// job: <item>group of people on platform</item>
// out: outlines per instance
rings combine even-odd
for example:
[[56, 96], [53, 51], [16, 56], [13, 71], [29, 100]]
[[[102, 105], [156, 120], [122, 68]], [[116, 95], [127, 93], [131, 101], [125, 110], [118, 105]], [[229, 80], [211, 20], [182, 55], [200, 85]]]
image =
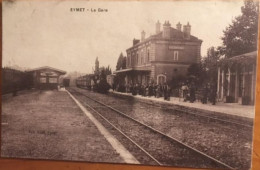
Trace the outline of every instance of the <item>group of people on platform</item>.
[[212, 84], [209, 83], [204, 85], [203, 88], [199, 89], [196, 88], [193, 82], [189, 86], [185, 84], [182, 84], [180, 91], [180, 96], [184, 98], [184, 101], [190, 101], [192, 104], [196, 99], [200, 101], [204, 104], [206, 104], [208, 101], [212, 103], [212, 105], [215, 105], [216, 103], [216, 88], [215, 84], [212, 83]]
[[[178, 96], [183, 99], [184, 103], [188, 101], [192, 103], [196, 100], [198, 100], [205, 104], [210, 101], [214, 106], [216, 103], [216, 87], [214, 84], [210, 84], [210, 83], [206, 84], [201, 88], [197, 88], [195, 84], [193, 83], [182, 83], [181, 87], [179, 89], [175, 89], [179, 92]], [[149, 97], [153, 96], [157, 98], [162, 97], [164, 97], [164, 100], [170, 100], [170, 95], [171, 97], [172, 90], [167, 83], [160, 84], [150, 83], [147, 85], [142, 84], [138, 83], [134, 84], [130, 83], [124, 86], [124, 92], [129, 93], [130, 93], [135, 96], [136, 95], [146, 96]], [[113, 91], [117, 88], [113, 87]]]
[[202, 91], [203, 93], [202, 92], [203, 96], [203, 97], [201, 101], [204, 104], [208, 103], [206, 102], [208, 101], [212, 103], [212, 105], [215, 105], [216, 103], [216, 97], [217, 89], [215, 84], [207, 84], [205, 85], [204, 86]]
[[153, 96], [157, 98], [162, 97], [164, 97], [164, 100], [170, 100], [170, 93], [171, 91], [167, 83], [162, 84], [158, 84], [150, 83], [147, 85], [142, 85], [138, 83], [134, 84], [134, 85], [130, 83], [129, 85], [126, 85], [126, 92], [128, 93], [132, 93], [132, 95], [136, 95], [138, 94], [143, 96], [147, 96], [149, 97]]

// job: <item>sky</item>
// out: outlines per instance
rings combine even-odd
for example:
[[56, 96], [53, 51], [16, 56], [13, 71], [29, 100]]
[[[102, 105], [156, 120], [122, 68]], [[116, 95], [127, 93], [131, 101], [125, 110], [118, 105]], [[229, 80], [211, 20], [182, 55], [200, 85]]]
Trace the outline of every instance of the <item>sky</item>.
[[[202, 57], [206, 55], [207, 49], [212, 46], [218, 46], [222, 44], [221, 38], [223, 35], [223, 31], [228, 25], [232, 23], [232, 19], [241, 14], [242, 0], [237, 0], [223, 1], [219, 0], [175, 1], [142, 1], [126, 1], [122, 2], [118, 1], [63, 1], [53, 0], [51, 1], [3, 1], [3, 59], [2, 63], [3, 67], [16, 65], [25, 68], [35, 68], [43, 66], [48, 66], [60, 69], [69, 72], [75, 71], [83, 73], [91, 73], [97, 56], [101, 66], [109, 66], [114, 70], [119, 56], [121, 52], [126, 56], [126, 49], [131, 47], [133, 38], [140, 39], [142, 30], [146, 31], [146, 37], [155, 34], [155, 23], [159, 20], [161, 24], [167, 19], [175, 29], [178, 22], [183, 25], [189, 22], [191, 26], [191, 34], [203, 40], [201, 51]], [[84, 12], [76, 12], [71, 10], [71, 8], [84, 8]], [[100, 9], [107, 9], [107, 12], [91, 12], [91, 11]]]

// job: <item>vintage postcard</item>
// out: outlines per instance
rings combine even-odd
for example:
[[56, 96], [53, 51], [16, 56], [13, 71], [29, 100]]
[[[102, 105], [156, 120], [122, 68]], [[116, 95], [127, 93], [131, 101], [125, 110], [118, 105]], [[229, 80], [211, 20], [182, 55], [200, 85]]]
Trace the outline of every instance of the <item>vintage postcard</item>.
[[223, 1], [219, 0], [203, 1], [87, 1], [26, 1], [4, 0], [2, 4], [2, 43], [2, 76], [1, 145], [1, 158], [13, 158], [110, 163], [217, 169], [251, 169], [253, 143], [253, 124], [255, 115], [256, 71], [259, 2], [250, 0]]

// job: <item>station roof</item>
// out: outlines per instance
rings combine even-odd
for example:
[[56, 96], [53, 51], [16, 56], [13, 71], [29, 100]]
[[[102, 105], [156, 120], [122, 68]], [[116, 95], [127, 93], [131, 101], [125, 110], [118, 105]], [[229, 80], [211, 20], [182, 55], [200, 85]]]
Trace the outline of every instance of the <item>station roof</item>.
[[[172, 27], [170, 27], [170, 38], [171, 40], [188, 41], [203, 41], [199, 39], [198, 38], [198, 37], [191, 35], [190, 34], [190, 38], [189, 39], [185, 39], [184, 36], [184, 32], [182, 31], [180, 31]], [[163, 31], [162, 31], [159, 33], [151, 36], [154, 37], [158, 38], [163, 39]]]
[[142, 71], [140, 72], [147, 71], [145, 72], [150, 71], [152, 70], [150, 68], [146, 68], [132, 67], [134, 68], [129, 68], [120, 70], [114, 71], [114, 74], [119, 73], [125, 72], [136, 71]]
[[58, 69], [47, 66], [42, 66], [44, 67], [40, 67], [32, 69], [26, 70], [26, 72], [32, 72], [40, 70], [49, 70], [57, 72], [63, 75], [66, 74], [66, 71], [65, 71]]
[[253, 52], [243, 54], [229, 58], [229, 60], [237, 61], [242, 60], [246, 60], [250, 59], [255, 60], [257, 55], [257, 51], [253, 51]]
[[125, 50], [127, 51], [131, 49], [139, 46], [140, 45], [148, 42], [155, 39], [160, 40], [174, 41], [191, 42], [197, 42], [202, 43], [202, 40], [195, 36], [192, 35], [191, 34], [189, 39], [184, 38], [184, 32], [182, 31], [180, 31], [172, 27], [170, 27], [170, 39], [167, 39], [163, 38], [163, 30], [156, 34], [150, 36], [143, 41], [141, 43], [140, 41], [131, 47]]
[[234, 57], [224, 59], [221, 61], [220, 62], [221, 65], [226, 65], [230, 66], [234, 64], [239, 64], [246, 65], [256, 63], [257, 55], [257, 51], [252, 51], [254, 52], [251, 52], [235, 56], [232, 56]]

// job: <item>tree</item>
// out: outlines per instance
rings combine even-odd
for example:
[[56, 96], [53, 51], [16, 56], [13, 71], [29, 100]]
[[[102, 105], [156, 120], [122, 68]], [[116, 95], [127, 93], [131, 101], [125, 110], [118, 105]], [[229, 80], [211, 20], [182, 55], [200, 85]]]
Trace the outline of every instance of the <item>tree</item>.
[[186, 82], [186, 79], [187, 77], [183, 75], [176, 75], [178, 76], [174, 76], [169, 84], [170, 84], [171, 88], [174, 89], [178, 89], [182, 86], [183, 85], [181, 84]]
[[236, 17], [232, 22], [223, 32], [224, 32], [224, 36], [222, 37], [221, 38], [223, 42], [223, 46], [221, 48], [222, 55], [225, 55], [226, 57], [230, 57], [257, 50], [257, 42], [258, 20], [258, 14], [259, 6], [258, 8], [259, 2], [257, 1], [249, 0], [245, 0], [244, 5], [241, 9], [242, 15]]
[[202, 66], [206, 72], [206, 75], [207, 81], [212, 83], [216, 83], [217, 79], [217, 64], [220, 57], [220, 52], [218, 48], [217, 51], [214, 47], [210, 47], [210, 49], [209, 47], [207, 51], [207, 55], [202, 61]]
[[203, 68], [201, 63], [194, 63], [196, 64], [192, 64], [188, 67], [187, 74], [188, 82], [191, 83], [191, 82], [195, 83], [196, 87], [201, 86], [201, 85], [204, 81], [206, 77], [206, 74], [204, 68]]
[[121, 53], [118, 59], [116, 67], [116, 70], [125, 69], [126, 67], [126, 57], [124, 57], [122, 53]]
[[105, 74], [106, 76], [112, 74], [112, 72], [110, 66], [109, 66], [105, 68]]
[[97, 91], [100, 93], [107, 93], [110, 87], [108, 83], [107, 82], [106, 77], [105, 70], [102, 70], [100, 76], [100, 81], [97, 85]]

